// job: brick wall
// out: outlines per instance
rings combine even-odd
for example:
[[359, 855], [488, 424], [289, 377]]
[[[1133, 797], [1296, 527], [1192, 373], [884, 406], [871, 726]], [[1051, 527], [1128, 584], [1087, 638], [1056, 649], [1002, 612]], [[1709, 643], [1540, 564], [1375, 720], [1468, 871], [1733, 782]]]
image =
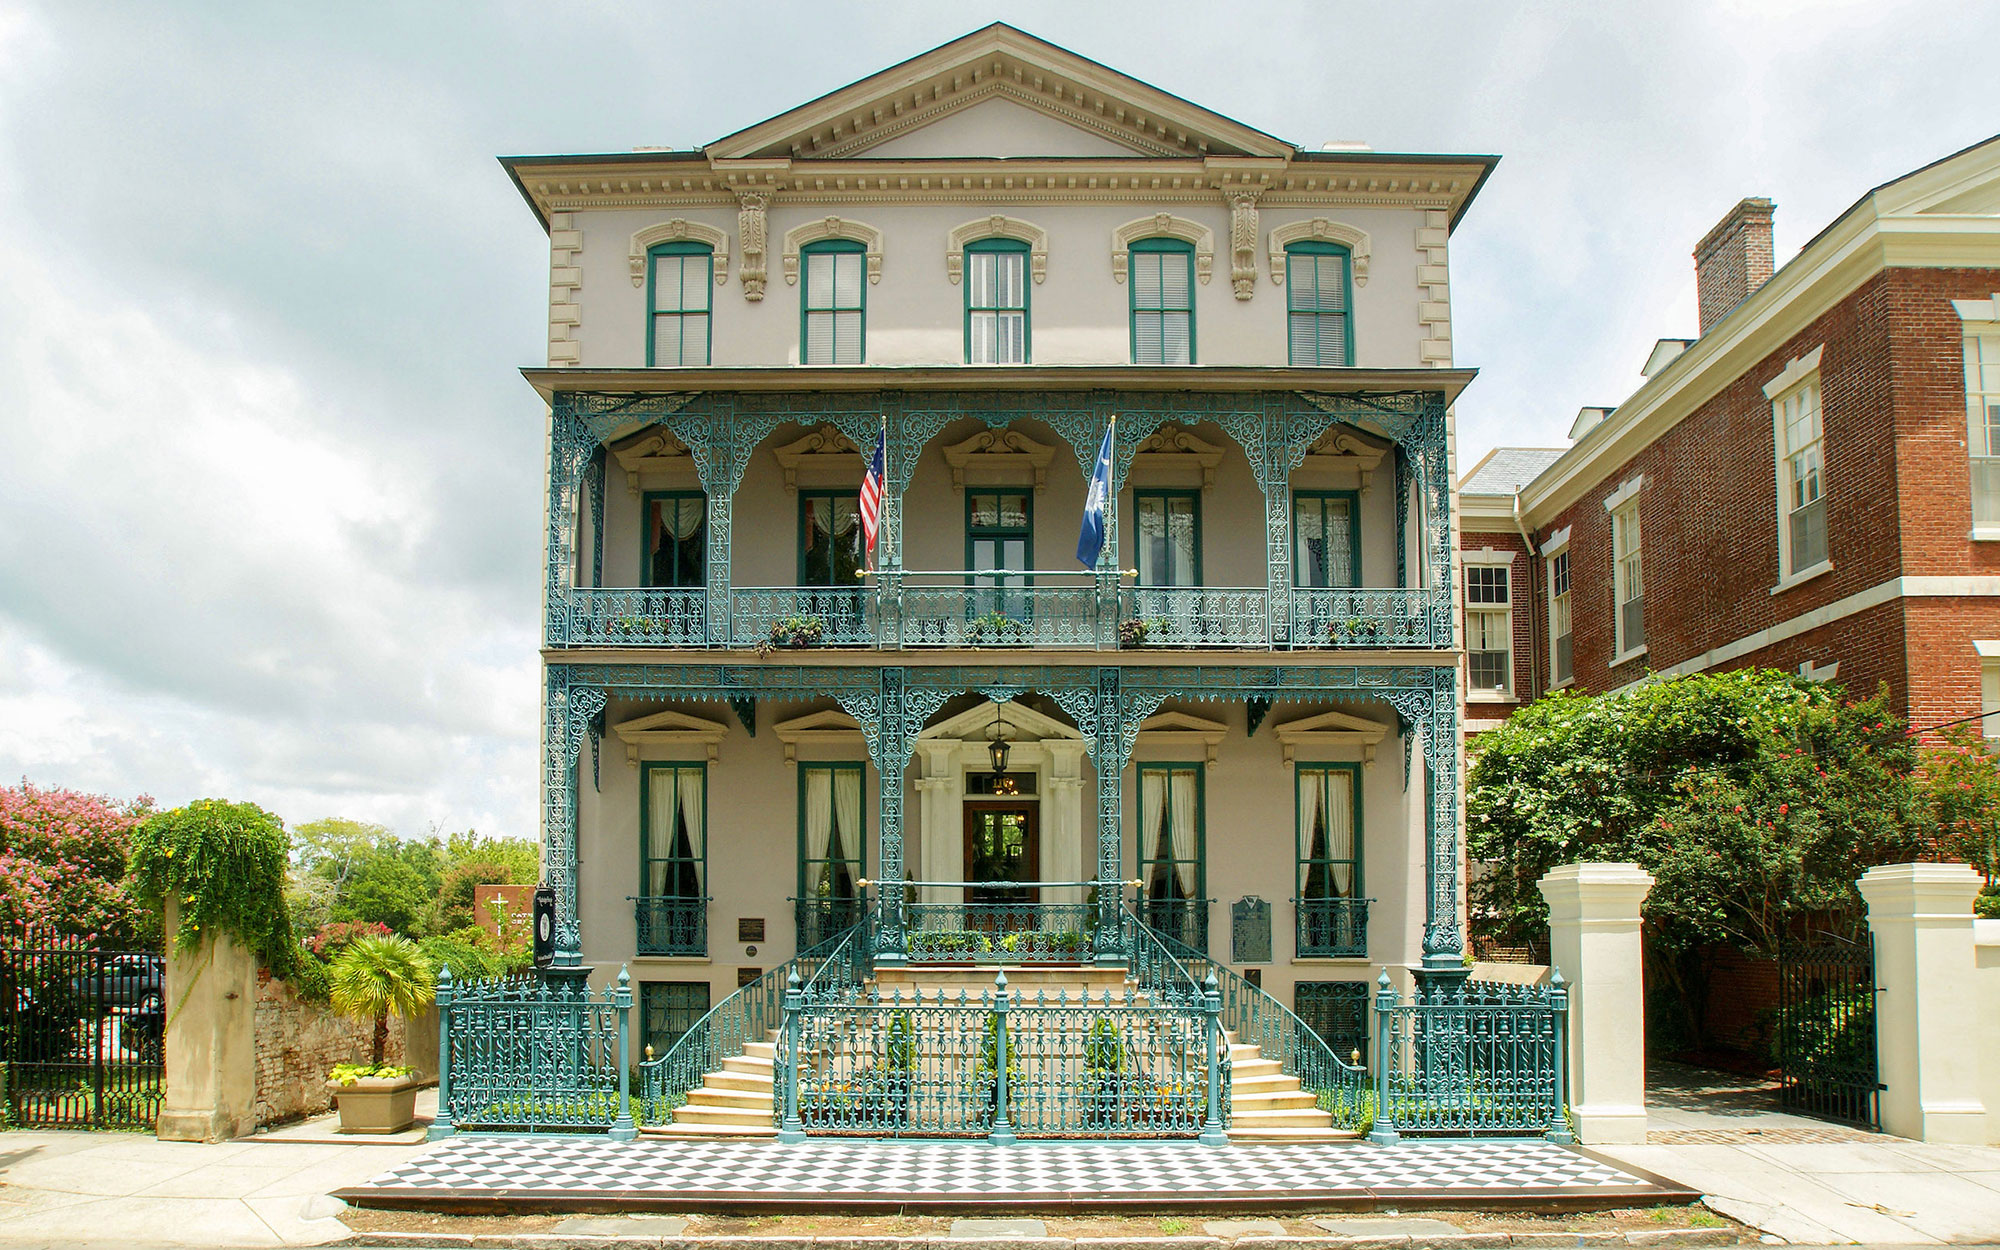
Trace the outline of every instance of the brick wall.
[[[300, 999], [291, 986], [260, 969], [255, 1007], [256, 1121], [259, 1127], [322, 1113], [332, 1105], [324, 1084], [333, 1065], [366, 1061], [370, 1056], [373, 1023], [355, 1021]], [[425, 1079], [435, 1079], [437, 1044], [436, 1013], [431, 1009], [425, 1017], [408, 1023], [392, 1016], [386, 1058], [391, 1062], [409, 1064]]]

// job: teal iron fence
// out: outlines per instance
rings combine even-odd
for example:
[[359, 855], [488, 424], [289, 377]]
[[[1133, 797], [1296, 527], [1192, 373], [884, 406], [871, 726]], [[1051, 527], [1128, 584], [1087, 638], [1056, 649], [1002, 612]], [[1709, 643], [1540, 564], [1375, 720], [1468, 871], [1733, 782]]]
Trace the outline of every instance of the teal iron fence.
[[1375, 1117], [1369, 1140], [1380, 1143], [1395, 1142], [1401, 1134], [1540, 1135], [1553, 1142], [1570, 1143], [1566, 1098], [1567, 990], [1559, 970], [1553, 970], [1548, 986], [1527, 986], [1469, 981], [1430, 985], [1405, 1002], [1391, 986], [1386, 971], [1378, 979], [1375, 1006]]
[[786, 1022], [779, 1045], [780, 1141], [827, 1135], [950, 1137], [982, 1136], [999, 1145], [1021, 1138], [1196, 1137], [1206, 1142], [1223, 1143], [1227, 1074], [1222, 1062], [1219, 996], [1211, 992], [1191, 1004], [1158, 1001], [1129, 985], [1121, 992], [1016, 994], [1002, 972], [991, 990], [865, 993], [794, 980], [786, 995]]
[[1875, 1020], [1877, 988], [1872, 938], [1863, 918], [1846, 918], [1845, 932], [1831, 930], [1782, 944], [1777, 963], [1779, 997], [1774, 1048], [1779, 1065], [1780, 1102], [1788, 1109], [1869, 1129], [1880, 1128], [1880, 1091]]
[[429, 1135], [435, 1139], [463, 1129], [557, 1132], [604, 1132], [623, 1139], [636, 1135], [630, 1099], [630, 1022], [632, 994], [627, 973], [622, 968], [614, 986], [594, 991], [581, 976], [524, 975], [493, 980], [453, 983], [448, 966], [440, 971], [435, 995], [440, 1018], [438, 1112]]

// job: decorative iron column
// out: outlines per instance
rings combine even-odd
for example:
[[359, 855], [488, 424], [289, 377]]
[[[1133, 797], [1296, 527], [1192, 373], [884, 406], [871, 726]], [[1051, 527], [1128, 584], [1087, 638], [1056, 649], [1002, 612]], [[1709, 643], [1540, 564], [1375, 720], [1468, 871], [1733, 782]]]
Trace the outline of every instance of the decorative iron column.
[[836, 698], [861, 727], [878, 775], [878, 866], [876, 880], [879, 913], [875, 931], [875, 963], [900, 966], [905, 960], [905, 879], [903, 824], [905, 773], [915, 740], [925, 723], [946, 702], [949, 692], [941, 688], [908, 686], [908, 673], [902, 667], [885, 667], [878, 672], [879, 686], [875, 692], [837, 691]]
[[582, 520], [579, 507], [583, 476], [598, 441], [575, 408], [575, 396], [558, 392], [551, 407], [547, 481], [545, 557], [544, 643], [559, 647], [569, 642], [573, 614], [570, 589], [575, 579], [577, 558], [576, 545]]
[[1422, 728], [1426, 783], [1427, 897], [1422, 966], [1431, 979], [1461, 979], [1470, 972], [1463, 963], [1464, 941], [1459, 916], [1460, 879], [1458, 706], [1456, 668], [1437, 667], [1430, 670], [1429, 709]]
[[577, 774], [582, 745], [590, 720], [605, 708], [607, 700], [603, 689], [572, 683], [572, 675], [561, 665], [549, 665], [546, 670], [543, 743], [544, 752], [543, 801], [543, 882], [554, 891], [556, 904], [554, 964], [559, 968], [582, 969], [578, 907]]

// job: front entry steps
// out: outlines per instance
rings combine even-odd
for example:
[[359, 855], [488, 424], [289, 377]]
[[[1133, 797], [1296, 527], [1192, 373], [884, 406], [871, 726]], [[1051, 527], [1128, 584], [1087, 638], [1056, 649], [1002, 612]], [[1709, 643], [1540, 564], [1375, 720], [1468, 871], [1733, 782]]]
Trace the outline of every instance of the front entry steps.
[[[744, 1056], [725, 1059], [672, 1115], [671, 1123], [640, 1129], [645, 1136], [672, 1138], [771, 1138], [775, 1136], [775, 1048], [776, 1030], [764, 1041], [746, 1043]], [[1232, 1142], [1336, 1142], [1356, 1139], [1356, 1133], [1334, 1127], [1330, 1114], [1318, 1108], [1316, 1097], [1255, 1046], [1237, 1042], [1233, 1033], [1225, 1033], [1232, 1065], [1231, 1121], [1226, 1133]], [[886, 995], [974, 994], [992, 987], [998, 966], [880, 969], [871, 987]], [[1116, 968], [1005, 967], [1009, 988], [1019, 994], [1062, 993], [1074, 998], [1086, 990], [1094, 995], [1120, 991], [1126, 984], [1124, 970]]]

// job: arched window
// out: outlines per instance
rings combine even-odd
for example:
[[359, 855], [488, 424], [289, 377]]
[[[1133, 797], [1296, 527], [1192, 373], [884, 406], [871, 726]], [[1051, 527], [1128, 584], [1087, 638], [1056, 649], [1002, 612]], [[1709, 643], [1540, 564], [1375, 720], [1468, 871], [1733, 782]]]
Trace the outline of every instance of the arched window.
[[1171, 238], [1144, 238], [1131, 243], [1128, 265], [1129, 272], [1132, 363], [1140, 364], [1190, 364], [1194, 362], [1195, 329], [1193, 304], [1194, 248], [1188, 241]]
[[649, 313], [646, 362], [648, 366], [710, 365], [711, 361], [711, 327], [714, 249], [703, 243], [676, 241], [655, 244], [648, 248], [648, 301]]
[[964, 257], [965, 317], [965, 358], [968, 364], [1028, 364], [1030, 333], [1028, 279], [1029, 244], [1021, 239], [989, 238], [967, 244]]
[[802, 364], [864, 364], [866, 312], [865, 245], [858, 240], [839, 238], [809, 243], [801, 251], [804, 272], [801, 299], [802, 339]]
[[1352, 287], [1349, 249], [1343, 245], [1319, 241], [1300, 241], [1286, 246], [1286, 282], [1288, 309], [1289, 362], [1293, 365], [1344, 366], [1353, 364], [1352, 335]]

